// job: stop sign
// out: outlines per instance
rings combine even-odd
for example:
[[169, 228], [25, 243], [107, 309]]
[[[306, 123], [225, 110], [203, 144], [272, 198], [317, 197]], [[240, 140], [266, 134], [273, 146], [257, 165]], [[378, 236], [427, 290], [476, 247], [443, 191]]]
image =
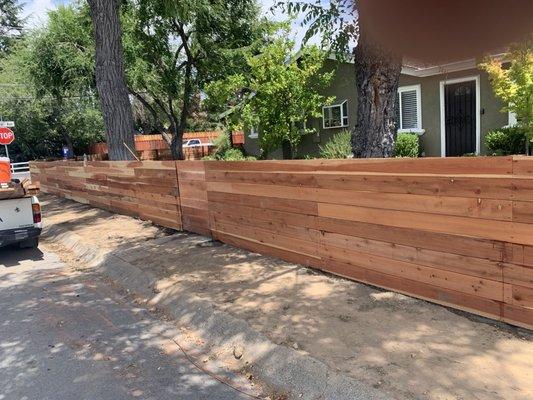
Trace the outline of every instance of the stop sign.
[[14, 141], [15, 137], [13, 131], [10, 129], [5, 127], [1, 127], [3, 128], [0, 128], [0, 145], [8, 145], [12, 143]]

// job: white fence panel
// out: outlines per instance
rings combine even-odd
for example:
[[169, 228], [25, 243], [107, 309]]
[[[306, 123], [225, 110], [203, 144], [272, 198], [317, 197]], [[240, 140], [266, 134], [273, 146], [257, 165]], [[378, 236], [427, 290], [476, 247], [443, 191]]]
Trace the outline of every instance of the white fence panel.
[[12, 177], [13, 179], [17, 179], [21, 181], [25, 179], [31, 179], [30, 171], [28, 162], [22, 162], [20, 163], [12, 163], [11, 166]]

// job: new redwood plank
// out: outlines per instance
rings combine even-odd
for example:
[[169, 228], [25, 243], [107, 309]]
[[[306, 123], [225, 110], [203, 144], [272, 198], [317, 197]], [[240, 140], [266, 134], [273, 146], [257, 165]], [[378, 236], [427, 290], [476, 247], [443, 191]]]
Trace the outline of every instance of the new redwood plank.
[[411, 211], [440, 214], [509, 221], [513, 221], [513, 203], [509, 200], [495, 200], [489, 199], [422, 195], [372, 192], [347, 190], [317, 189], [317, 202], [388, 209], [390, 210]]
[[533, 309], [507, 304], [503, 304], [502, 309], [503, 321], [514, 325], [521, 326], [528, 329], [533, 329]]
[[482, 278], [502, 282], [503, 280], [503, 267], [499, 261], [492, 261], [487, 259], [471, 257], [445, 252], [424, 249], [419, 247], [409, 246], [370, 239], [325, 232], [321, 237], [321, 246], [322, 250], [328, 253], [328, 246], [345, 249], [349, 251], [354, 250], [358, 252], [366, 253], [392, 259], [436, 268]]
[[512, 208], [513, 210], [513, 221], [522, 223], [533, 224], [533, 202], [529, 202], [515, 201]]
[[316, 189], [304, 187], [281, 186], [275, 185], [266, 185], [242, 183], [222, 182], [207, 182], [207, 189], [209, 193], [213, 191], [236, 194], [250, 195], [266, 197], [273, 197], [302, 201], [316, 201]]
[[208, 199], [209, 203], [214, 202], [219, 202], [228, 204], [229, 206], [234, 205], [244, 205], [272, 210], [282, 211], [294, 213], [298, 215], [318, 215], [318, 206], [316, 202], [303, 200], [296, 202], [289, 199], [284, 199], [272, 197], [266, 197], [250, 195], [246, 195], [233, 193], [227, 193], [212, 191], [208, 191]]
[[[517, 180], [510, 176], [499, 176], [491, 175], [479, 176], [461, 175], [380, 173], [359, 172], [355, 173], [339, 173], [334, 171], [327, 173], [318, 173], [316, 177], [318, 187], [325, 189], [345, 190], [368, 191], [382, 193], [415, 194], [420, 195], [439, 196], [462, 197], [503, 200], [511, 200], [516, 193]], [[523, 185], [529, 184], [529, 182], [522, 182]]]
[[269, 222], [276, 226], [283, 226], [288, 225], [304, 227], [318, 230], [318, 218], [313, 215], [305, 215], [288, 212], [248, 206], [237, 204], [232, 204], [213, 202], [209, 202], [209, 209], [211, 212], [215, 212], [223, 216], [234, 219], [241, 217], [245, 218], [252, 224], [258, 220]]
[[504, 302], [511, 305], [526, 308], [533, 312], [533, 287], [527, 287], [518, 285], [510, 284], [504, 284]]
[[225, 182], [246, 183], [250, 183], [268, 185], [297, 186], [317, 187], [316, 173], [272, 172], [242, 171], [226, 171], [216, 170], [214, 171], [208, 171], [206, 174], [207, 181], [214, 182]]
[[470, 158], [462, 157], [454, 158], [450, 157], [444, 158], [438, 157], [432, 158], [428, 157], [422, 158], [397, 158], [375, 159], [329, 160], [321, 160], [319, 170], [324, 171], [330, 170], [339, 171], [389, 172], [396, 173], [424, 173], [447, 174], [482, 174], [511, 175], [513, 170], [513, 159], [510, 157], [480, 157]]
[[503, 283], [453, 272], [391, 259], [361, 252], [328, 246], [322, 249], [321, 255], [326, 259], [333, 260], [365, 268], [365, 269], [403, 278], [476, 296], [499, 301], [503, 301]]
[[533, 175], [533, 160], [531, 160], [531, 157], [525, 156], [514, 156], [512, 157], [513, 161], [513, 174], [516, 175]]
[[502, 242], [431, 232], [421, 231], [416, 229], [400, 228], [375, 224], [319, 217], [318, 220], [320, 229], [324, 231], [356, 236], [383, 241], [456, 254], [499, 261], [503, 259], [504, 246]]
[[514, 284], [523, 286], [533, 288], [533, 267], [529, 266], [525, 266], [516, 264], [504, 263], [503, 266], [503, 276], [504, 282], [510, 284]]
[[432, 214], [424, 214], [412, 212], [387, 210], [334, 204], [318, 203], [319, 216], [340, 219], [344, 219], [362, 222], [416, 229], [433, 232], [438, 232], [489, 239], [521, 244], [533, 245], [533, 225], [501, 221], [496, 221]]
[[221, 231], [213, 230], [213, 237], [225, 243], [257, 253], [281, 259], [296, 264], [310, 266], [317, 268], [321, 268], [323, 264], [322, 260], [318, 257], [314, 257], [310, 255], [297, 252], [298, 251], [289, 250], [271, 245], [265, 245], [265, 244], [252, 239], [226, 233]]
[[210, 210], [211, 220], [213, 226], [218, 227], [224, 224], [230, 224], [256, 228], [276, 234], [283, 235], [289, 237], [313, 242], [315, 247], [319, 239], [319, 231], [315, 229], [311, 229], [307, 227], [299, 225], [292, 225], [288, 223], [280, 223], [266, 219], [256, 218], [246, 216], [232, 215], [230, 216], [225, 213], [221, 213]]
[[502, 303], [497, 301], [488, 299], [430, 285], [419, 282], [393, 276], [344, 263], [332, 260], [324, 260], [324, 265], [323, 269], [328, 272], [361, 282], [398, 292], [442, 305], [474, 313], [495, 319], [500, 319]]
[[282, 235], [264, 229], [233, 224], [223, 221], [218, 221], [213, 222], [211, 219], [211, 229], [214, 230], [232, 235], [250, 239], [267, 246], [272, 246], [281, 249], [289, 250], [319, 258], [319, 250], [316, 241], [310, 240], [306, 240]]

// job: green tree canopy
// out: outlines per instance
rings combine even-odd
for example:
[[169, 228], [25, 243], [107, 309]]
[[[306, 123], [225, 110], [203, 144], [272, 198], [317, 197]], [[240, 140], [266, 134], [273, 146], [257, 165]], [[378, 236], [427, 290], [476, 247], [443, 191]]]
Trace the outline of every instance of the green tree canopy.
[[271, 152], [289, 143], [293, 154], [303, 135], [314, 131], [305, 125], [309, 118], [321, 116], [321, 106], [334, 100], [319, 93], [332, 80], [333, 72], [327, 73], [322, 71], [324, 63], [324, 53], [315, 46], [305, 46], [296, 54], [293, 41], [286, 39], [286, 30], [279, 37], [275, 39], [257, 55], [248, 55], [247, 60], [249, 70], [245, 73], [235, 74], [209, 85], [207, 91], [210, 103], [216, 105], [222, 104], [233, 107], [229, 119], [234, 125], [253, 127], [259, 131], [262, 157], [267, 157]]
[[205, 84], [215, 79], [220, 79], [246, 67], [243, 51], [256, 42], [262, 33], [259, 17], [259, 9], [255, 0], [176, 1], [166, 0], [132, 0], [125, 5], [123, 16], [125, 57], [127, 69], [127, 76], [130, 92], [147, 108], [158, 125], [167, 127], [174, 136], [171, 145], [175, 157], [180, 158], [183, 132], [191, 125], [190, 117], [198, 110], [199, 96]]
[[25, 160], [43, 157], [60, 157], [61, 147], [66, 145], [72, 148], [78, 154], [86, 150], [87, 146], [103, 139], [103, 123], [94, 88], [93, 44], [90, 32], [90, 21], [86, 8], [79, 6], [65, 6], [49, 13], [48, 23], [41, 29], [29, 32], [16, 45], [9, 56], [2, 60], [0, 68], [0, 85], [3, 95], [0, 99], [0, 112], [5, 119], [11, 119], [16, 122], [16, 140], [12, 146], [11, 154], [18, 160]]
[[488, 72], [496, 96], [502, 100], [506, 105], [503, 111], [509, 111], [516, 114], [519, 127], [521, 127], [529, 138], [528, 145], [533, 136], [533, 41], [530, 39], [512, 46], [506, 59], [509, 63], [494, 59], [489, 58], [480, 66]]
[[17, 39], [21, 38], [23, 26], [23, 21], [20, 14], [22, 7], [18, 0], [0, 0], [0, 57], [5, 57], [10, 51], [14, 45]]

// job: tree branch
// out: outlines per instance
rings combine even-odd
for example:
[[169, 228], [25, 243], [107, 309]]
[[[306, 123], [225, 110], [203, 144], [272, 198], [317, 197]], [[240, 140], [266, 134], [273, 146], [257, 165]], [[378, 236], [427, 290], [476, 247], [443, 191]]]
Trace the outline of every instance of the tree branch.
[[139, 93], [135, 91], [130, 88], [129, 90], [132, 95], [140, 101], [143, 106], [144, 107], [150, 112], [155, 122], [156, 126], [158, 130], [163, 131], [163, 127], [161, 122], [159, 119], [159, 115], [154, 107]]

